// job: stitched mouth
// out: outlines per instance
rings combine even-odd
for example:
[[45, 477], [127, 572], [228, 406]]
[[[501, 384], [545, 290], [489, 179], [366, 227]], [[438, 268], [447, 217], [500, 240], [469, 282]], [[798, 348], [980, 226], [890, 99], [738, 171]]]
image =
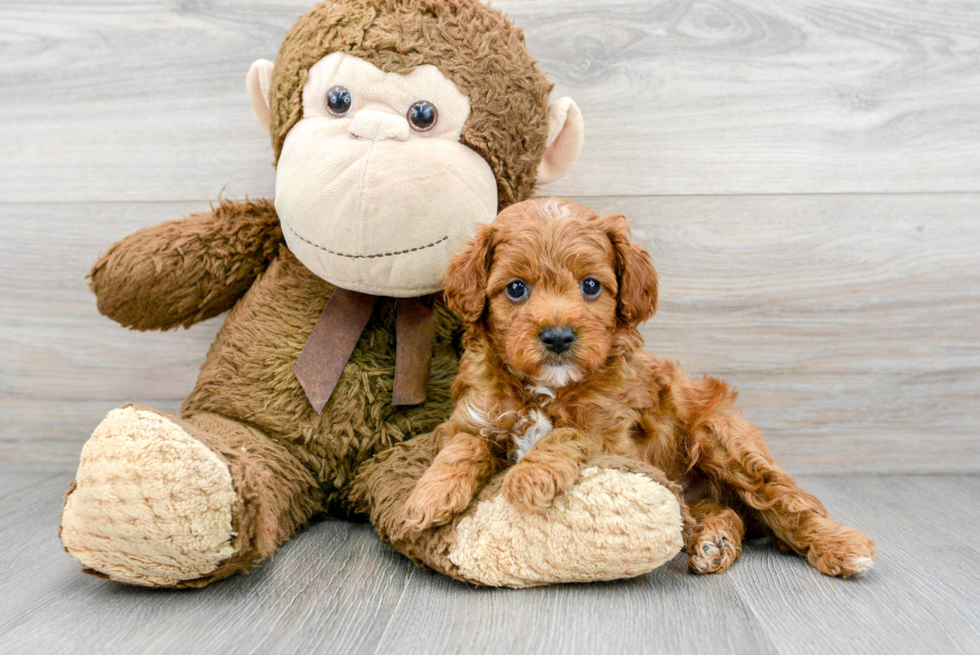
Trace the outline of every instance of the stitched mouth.
[[294, 235], [299, 239], [306, 243], [315, 247], [320, 250], [337, 256], [355, 259], [365, 259], [386, 257], [393, 256], [415, 252], [432, 247], [447, 240], [449, 235], [444, 236], [437, 240], [425, 245], [396, 251], [370, 254], [353, 254], [345, 253], [326, 248], [313, 242], [299, 234], [285, 221], [281, 221], [284, 226]]

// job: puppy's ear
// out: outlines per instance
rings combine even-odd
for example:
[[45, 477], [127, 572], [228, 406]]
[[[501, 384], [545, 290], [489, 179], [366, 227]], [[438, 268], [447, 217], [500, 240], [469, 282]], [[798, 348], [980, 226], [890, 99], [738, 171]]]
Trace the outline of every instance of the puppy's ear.
[[657, 308], [658, 294], [658, 277], [650, 255], [641, 245], [632, 242], [629, 229], [624, 216], [616, 214], [604, 216], [599, 220], [607, 222], [607, 233], [615, 251], [617, 279], [619, 287], [617, 313], [621, 323], [631, 327], [636, 327], [653, 316]]
[[465, 324], [476, 324], [483, 315], [487, 299], [486, 288], [493, 255], [495, 229], [489, 224], [478, 225], [476, 236], [462, 247], [451, 259], [443, 275], [445, 300], [450, 310], [462, 319]]

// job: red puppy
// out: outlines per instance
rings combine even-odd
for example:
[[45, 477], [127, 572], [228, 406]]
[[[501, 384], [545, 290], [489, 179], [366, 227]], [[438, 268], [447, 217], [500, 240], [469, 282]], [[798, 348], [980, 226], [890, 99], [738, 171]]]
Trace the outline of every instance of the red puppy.
[[441, 450], [408, 499], [407, 515], [413, 527], [420, 529], [443, 523], [462, 510], [491, 476], [515, 462], [505, 475], [502, 492], [510, 502], [530, 512], [546, 508], [575, 481], [586, 459], [600, 452], [620, 454], [651, 463], [683, 486], [696, 526], [685, 535], [690, 569], [697, 573], [724, 572], [739, 557], [746, 524], [769, 529], [779, 546], [792, 548], [824, 574], [848, 577], [872, 567], [876, 547], [869, 537], [832, 519], [818, 499], [800, 489], [772, 458], [759, 431], [734, 408], [735, 392], [718, 379], [691, 380], [681, 367], [645, 352], [637, 327], [655, 313], [658, 277], [646, 250], [632, 241], [623, 215], [601, 215], [568, 201], [552, 199], [521, 202], [503, 211], [454, 257], [445, 273], [445, 298], [466, 325], [465, 350], [453, 389], [455, 412], [436, 432]]

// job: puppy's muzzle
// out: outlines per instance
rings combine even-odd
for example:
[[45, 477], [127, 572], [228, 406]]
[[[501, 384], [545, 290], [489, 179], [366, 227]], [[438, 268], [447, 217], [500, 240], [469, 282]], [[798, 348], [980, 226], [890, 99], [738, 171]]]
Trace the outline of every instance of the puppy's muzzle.
[[568, 326], [554, 327], [547, 328], [540, 333], [539, 339], [546, 349], [557, 354], [559, 354], [567, 350], [572, 346], [576, 339], [575, 332]]

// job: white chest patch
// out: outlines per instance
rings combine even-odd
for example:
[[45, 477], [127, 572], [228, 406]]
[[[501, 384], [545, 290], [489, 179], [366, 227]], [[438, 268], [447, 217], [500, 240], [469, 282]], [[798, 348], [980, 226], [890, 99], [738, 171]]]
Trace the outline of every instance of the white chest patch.
[[514, 435], [514, 439], [516, 447], [515, 458], [515, 462], [520, 461], [540, 439], [551, 432], [553, 427], [552, 423], [544, 413], [538, 409], [533, 409], [529, 415], [530, 423], [523, 433]]

